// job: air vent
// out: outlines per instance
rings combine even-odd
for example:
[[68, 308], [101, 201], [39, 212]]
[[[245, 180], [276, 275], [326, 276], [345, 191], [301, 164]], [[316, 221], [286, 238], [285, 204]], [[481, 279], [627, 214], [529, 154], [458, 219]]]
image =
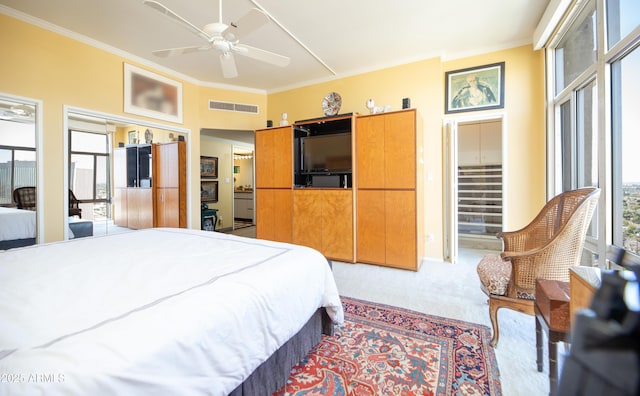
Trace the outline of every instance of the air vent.
[[246, 104], [226, 102], [211, 100], [209, 100], [209, 110], [217, 110], [239, 112], [255, 114], [258, 114], [259, 109], [258, 105]]

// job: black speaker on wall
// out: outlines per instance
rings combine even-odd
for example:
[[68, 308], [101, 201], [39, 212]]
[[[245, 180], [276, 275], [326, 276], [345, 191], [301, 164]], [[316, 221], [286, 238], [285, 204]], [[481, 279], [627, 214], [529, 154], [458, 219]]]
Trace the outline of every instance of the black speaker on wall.
[[410, 98], [403, 98], [402, 101], [402, 109], [409, 109], [411, 105], [410, 102]]

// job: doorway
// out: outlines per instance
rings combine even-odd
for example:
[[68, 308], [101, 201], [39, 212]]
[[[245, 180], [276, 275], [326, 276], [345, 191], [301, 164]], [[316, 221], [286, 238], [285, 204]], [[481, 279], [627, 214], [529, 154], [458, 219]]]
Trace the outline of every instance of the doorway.
[[234, 196], [233, 215], [234, 219], [233, 228], [234, 230], [255, 225], [255, 214], [254, 173], [254, 156], [253, 147], [233, 146], [233, 163]]
[[478, 119], [456, 119], [445, 122], [446, 195], [445, 200], [446, 213], [445, 220], [446, 233], [445, 248], [445, 257], [452, 262], [456, 262], [458, 247], [488, 250], [501, 250], [501, 243], [495, 236], [502, 228], [504, 212], [503, 196], [504, 186], [503, 152], [504, 128], [504, 121], [502, 116]]

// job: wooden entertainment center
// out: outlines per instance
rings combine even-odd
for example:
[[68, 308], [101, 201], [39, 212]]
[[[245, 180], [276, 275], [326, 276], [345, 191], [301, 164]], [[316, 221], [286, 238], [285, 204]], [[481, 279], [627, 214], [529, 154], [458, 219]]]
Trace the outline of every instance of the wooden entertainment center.
[[[424, 251], [422, 129], [416, 109], [368, 115], [347, 114], [300, 121], [288, 126], [257, 130], [255, 139], [256, 189], [256, 221], [258, 238], [295, 243], [315, 248], [332, 260], [367, 263], [413, 270], [418, 270]], [[346, 136], [350, 136], [350, 153], [345, 152]]]

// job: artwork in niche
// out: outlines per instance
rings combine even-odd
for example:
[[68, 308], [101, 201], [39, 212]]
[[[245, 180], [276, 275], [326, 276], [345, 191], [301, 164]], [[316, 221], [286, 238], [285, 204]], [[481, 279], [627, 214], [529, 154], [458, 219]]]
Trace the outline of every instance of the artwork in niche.
[[504, 76], [505, 62], [470, 68], [446, 72], [445, 75], [445, 113], [451, 113], [473, 111], [502, 108], [504, 107]]
[[214, 228], [214, 218], [212, 217], [205, 217], [203, 220], [202, 226], [202, 230], [209, 231], [215, 231]]
[[131, 144], [137, 144], [138, 142], [138, 132], [135, 130], [133, 130], [128, 132], [128, 143]]
[[201, 181], [201, 202], [218, 202], [218, 181]]
[[202, 178], [217, 178], [218, 174], [218, 158], [214, 157], [200, 156], [200, 170]]
[[128, 113], [140, 115], [178, 123], [182, 123], [182, 84], [157, 74], [136, 67], [125, 63], [124, 66], [124, 111]]

